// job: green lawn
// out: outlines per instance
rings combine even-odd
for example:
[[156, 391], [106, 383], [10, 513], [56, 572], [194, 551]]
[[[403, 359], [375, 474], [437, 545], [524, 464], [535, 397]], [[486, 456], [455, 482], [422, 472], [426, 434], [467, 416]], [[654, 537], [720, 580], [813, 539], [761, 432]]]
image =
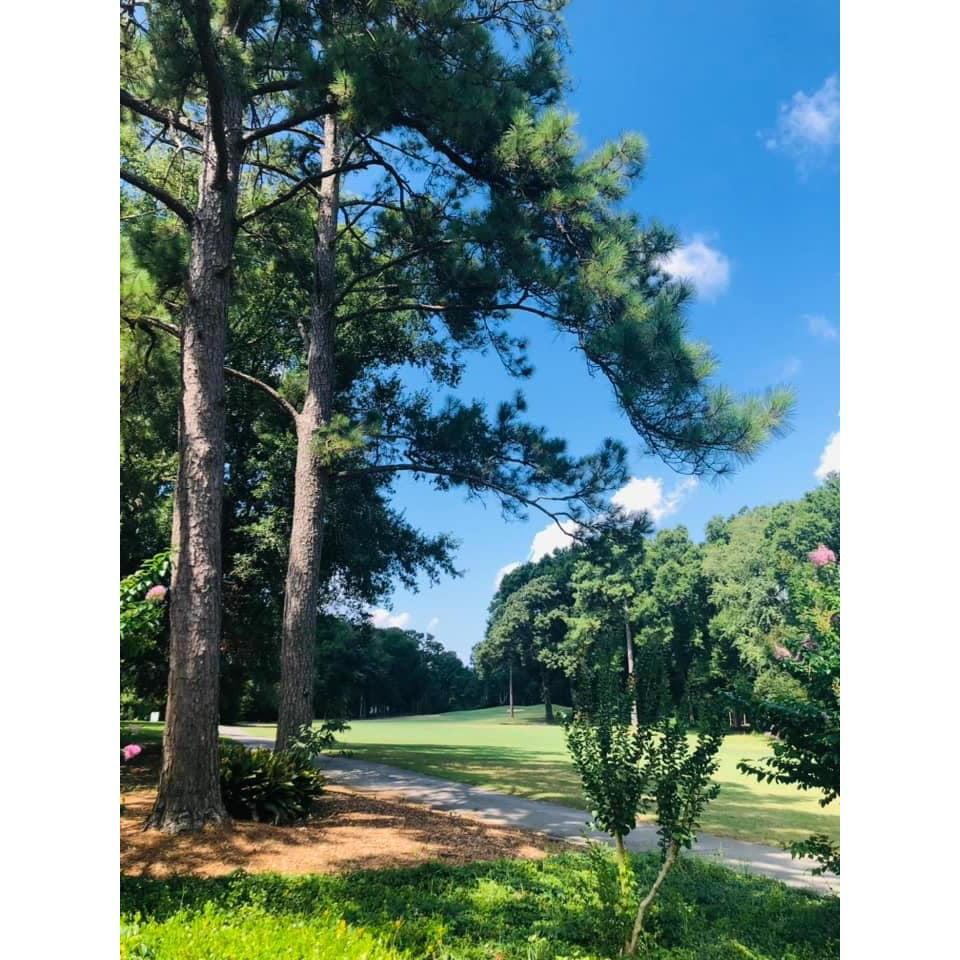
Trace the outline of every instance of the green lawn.
[[[456, 867], [434, 864], [403, 870], [386, 870], [337, 876], [234, 875], [213, 879], [186, 876], [166, 879], [121, 877], [121, 960], [275, 960], [282, 957], [303, 960], [504, 960], [603, 960], [617, 956], [630, 915], [610, 913], [599, 898], [601, 876], [608, 887], [615, 879], [609, 859], [602, 869], [586, 855], [565, 855], [541, 861], [499, 861]], [[664, 885], [648, 919], [649, 938], [641, 955], [647, 960], [823, 960], [839, 956], [839, 900], [788, 889], [777, 882], [743, 875], [693, 857], [682, 859]], [[642, 888], [650, 884], [660, 863], [656, 854], [634, 858]]]
[[[419, 717], [352, 721], [350, 729], [339, 737], [345, 749], [359, 757], [513, 794], [585, 808], [578, 779], [566, 752], [561, 726], [543, 724], [543, 706], [517, 707], [517, 717], [511, 721], [502, 707]], [[815, 794], [784, 785], [762, 784], [736, 771], [737, 761], [761, 757], [770, 753], [766, 739], [760, 735], [728, 735], [721, 751], [717, 778], [721, 784], [720, 796], [710, 805], [702, 823], [705, 832], [776, 845], [804, 838], [812, 833], [824, 833], [836, 839], [839, 835], [839, 802], [822, 809]], [[254, 728], [265, 736], [273, 736], [273, 726], [258, 725]]]

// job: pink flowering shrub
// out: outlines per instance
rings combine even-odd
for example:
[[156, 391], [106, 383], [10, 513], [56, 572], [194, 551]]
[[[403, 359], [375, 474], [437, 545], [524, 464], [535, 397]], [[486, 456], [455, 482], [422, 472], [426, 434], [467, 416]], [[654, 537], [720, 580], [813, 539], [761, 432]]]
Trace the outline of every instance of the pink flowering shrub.
[[137, 744], [129, 744], [122, 749], [121, 754], [121, 762], [127, 762], [138, 756], [142, 751], [142, 747]]
[[808, 558], [815, 567], [820, 568], [832, 563], [836, 563], [836, 553], [821, 542], [816, 549], [808, 553]]
[[164, 586], [159, 584], [151, 587], [147, 592], [145, 598], [148, 602], [161, 603], [165, 600], [167, 593], [167, 588]]

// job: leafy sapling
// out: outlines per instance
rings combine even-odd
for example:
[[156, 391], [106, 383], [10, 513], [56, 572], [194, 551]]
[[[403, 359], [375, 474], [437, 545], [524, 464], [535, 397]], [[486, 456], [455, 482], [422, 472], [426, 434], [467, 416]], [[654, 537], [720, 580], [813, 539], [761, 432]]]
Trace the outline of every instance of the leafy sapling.
[[638, 814], [645, 809], [645, 796], [649, 791], [649, 770], [641, 767], [643, 743], [638, 731], [623, 714], [622, 706], [610, 697], [603, 697], [594, 711], [564, 717], [566, 742], [579, 775], [596, 827], [614, 837], [621, 897], [628, 897], [632, 888], [632, 877], [626, 854], [624, 839], [635, 828]]
[[644, 781], [655, 783], [653, 800], [655, 806], [661, 856], [661, 866], [655, 880], [638, 906], [631, 934], [624, 948], [625, 956], [635, 955], [645, 918], [665, 879], [676, 863], [683, 848], [689, 849], [695, 840], [703, 810], [719, 793], [719, 785], [711, 780], [717, 768], [716, 757], [724, 737], [718, 729], [710, 728], [697, 733], [693, 740], [688, 736], [686, 724], [678, 717], [670, 717], [637, 731], [637, 738], [642, 747], [641, 774]]
[[655, 880], [639, 904], [630, 933], [623, 948], [624, 955], [635, 956], [647, 914], [669, 872], [677, 862], [682, 849], [692, 847], [704, 808], [717, 794], [720, 786], [711, 780], [717, 768], [716, 756], [722, 741], [722, 732], [711, 727], [688, 738], [686, 724], [676, 715], [635, 726], [630, 723], [628, 698], [605, 695], [593, 709], [565, 719], [566, 740], [598, 828], [614, 836], [619, 878], [619, 900], [628, 903], [636, 884], [625, 850], [625, 837], [635, 828], [638, 815], [655, 810], [662, 864]]
[[344, 720], [337, 718], [323, 720], [320, 727], [316, 728], [309, 724], [304, 724], [298, 728], [293, 738], [287, 742], [284, 752], [292, 755], [306, 763], [311, 762], [315, 756], [332, 747], [336, 742], [336, 734], [350, 728]]

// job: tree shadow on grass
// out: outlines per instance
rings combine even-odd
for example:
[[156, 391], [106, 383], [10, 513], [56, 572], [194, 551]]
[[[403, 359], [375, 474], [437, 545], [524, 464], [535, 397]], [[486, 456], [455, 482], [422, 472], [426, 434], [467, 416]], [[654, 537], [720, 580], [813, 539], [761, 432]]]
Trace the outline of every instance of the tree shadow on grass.
[[[346, 746], [345, 752], [356, 757], [422, 773], [430, 776], [487, 788], [501, 793], [556, 803], [582, 810], [588, 809], [578, 775], [569, 760], [518, 747], [476, 746], [468, 745], [366, 743]], [[815, 794], [798, 790], [794, 794], [765, 793], [749, 786], [721, 778], [720, 794], [707, 810], [703, 822], [704, 832], [770, 844], [786, 844], [814, 833], [837, 834], [839, 828], [837, 815], [812, 811], [808, 807]]]

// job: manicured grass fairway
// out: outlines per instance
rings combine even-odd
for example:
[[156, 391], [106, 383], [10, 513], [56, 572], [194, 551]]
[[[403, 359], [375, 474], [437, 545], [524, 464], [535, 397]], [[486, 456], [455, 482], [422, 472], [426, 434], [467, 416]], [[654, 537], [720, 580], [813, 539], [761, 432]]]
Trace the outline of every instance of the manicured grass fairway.
[[[543, 706], [518, 707], [513, 722], [502, 707], [437, 715], [357, 721], [339, 738], [344, 748], [356, 756], [440, 777], [482, 786], [498, 791], [585, 808], [578, 780], [566, 750], [561, 726], [543, 724]], [[815, 794], [784, 785], [763, 784], [736, 771], [739, 760], [758, 758], [770, 754], [766, 738], [760, 735], [729, 735], [722, 746], [717, 780], [722, 784], [720, 794], [707, 811], [702, 825], [705, 832], [776, 845], [804, 838], [814, 832], [839, 837], [839, 802], [822, 809]], [[266, 736], [273, 736], [273, 726], [256, 726]]]

